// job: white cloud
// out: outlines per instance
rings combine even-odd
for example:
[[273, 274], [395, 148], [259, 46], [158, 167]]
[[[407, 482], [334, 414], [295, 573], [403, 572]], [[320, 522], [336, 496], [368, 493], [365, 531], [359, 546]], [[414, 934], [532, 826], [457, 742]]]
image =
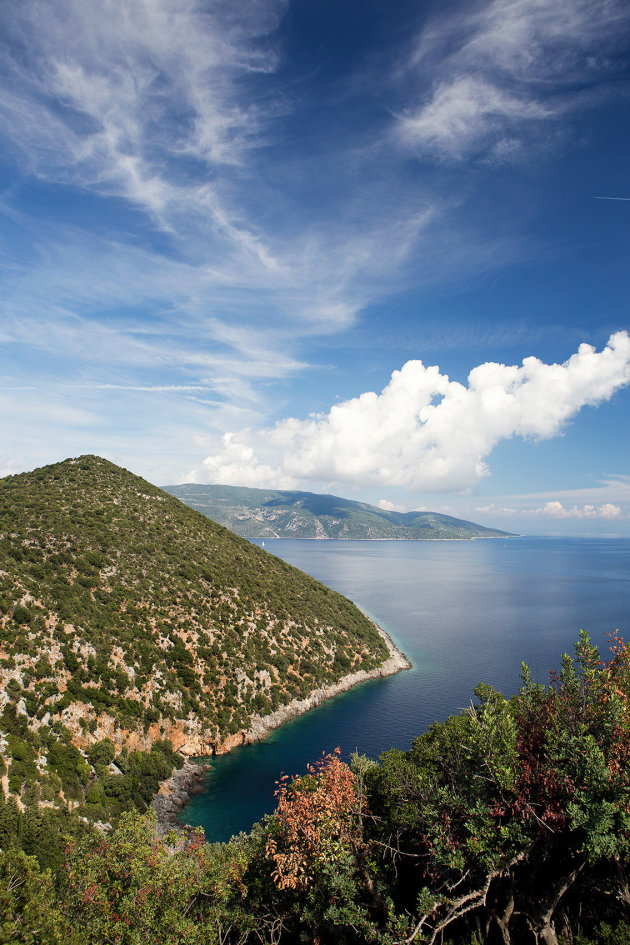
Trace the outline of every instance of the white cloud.
[[492, 0], [471, 17], [472, 30], [461, 50], [462, 59], [475, 64], [486, 60], [512, 78], [559, 83], [570, 83], [602, 68], [612, 43], [623, 38], [618, 34], [628, 24], [628, 9], [623, 0], [607, 0], [599, 6], [597, 17], [589, 0], [565, 0], [562, 4], [549, 0]]
[[425, 27], [416, 44], [404, 78], [416, 77], [417, 85], [414, 102], [398, 116], [398, 126], [402, 139], [420, 153], [456, 160], [482, 152], [487, 158], [504, 159], [519, 152], [523, 143], [532, 144], [533, 123], [545, 124], [545, 134], [550, 135], [548, 120], [581, 108], [587, 88], [606, 83], [614, 67], [612, 51], [627, 31], [630, 20], [627, 4], [613, 0], [600, 6], [596, 17], [588, 0], [495, 0], [477, 7], [475, 12], [441, 16]]
[[475, 513], [490, 515], [512, 515], [519, 514], [522, 510], [512, 506], [499, 506], [494, 503], [489, 503], [489, 504], [475, 508]]
[[377, 502], [377, 507], [385, 511], [393, 511], [402, 512], [406, 511], [404, 507], [400, 505], [397, 505], [386, 499], [382, 499]]
[[331, 407], [329, 414], [282, 420], [271, 429], [227, 434], [222, 450], [204, 461], [205, 476], [212, 481], [239, 484], [256, 482], [279, 486], [280, 481], [293, 485], [305, 479], [345, 483], [397, 486], [412, 490], [437, 491], [466, 490], [489, 473], [486, 459], [500, 441], [511, 437], [546, 438], [559, 434], [567, 420], [586, 405], [594, 405], [609, 399], [615, 391], [630, 383], [630, 334], [618, 331], [600, 353], [586, 343], [563, 364], [546, 364], [534, 357], [525, 358], [521, 367], [487, 362], [471, 370], [467, 386], [452, 381], [435, 366], [427, 367], [420, 361], [410, 361], [394, 374], [380, 394], [369, 392]]
[[469, 76], [463, 76], [437, 86], [430, 101], [416, 112], [401, 116], [400, 132], [409, 143], [423, 150], [434, 151], [452, 158], [460, 158], [485, 146], [490, 139], [496, 139], [495, 148], [504, 155], [516, 146], [514, 141], [503, 137], [505, 124], [543, 119], [547, 114], [545, 107], [524, 97], [518, 97], [501, 90], [484, 80]]
[[621, 509], [617, 506], [608, 503], [598, 508], [590, 505], [586, 505], [581, 508], [576, 507], [566, 508], [559, 501], [550, 501], [540, 512], [544, 514], [559, 518], [599, 518], [612, 519], [621, 515]]
[[[373, 193], [344, 190], [338, 200], [336, 176], [323, 176], [331, 220], [304, 218], [304, 195], [301, 189], [295, 202], [291, 148], [272, 160], [267, 157], [281, 118], [291, 118], [282, 82], [251, 82], [256, 75], [273, 73], [279, 63], [274, 32], [289, 0], [248, 0], [247, 4], [208, 3], [192, 0], [31, 0], [17, 6], [0, 39], [0, 67], [7, 78], [0, 101], [0, 129], [5, 145], [19, 152], [19, 170], [43, 181], [73, 185], [61, 195], [73, 208], [81, 194], [98, 195], [94, 220], [103, 208], [103, 240], [86, 238], [85, 232], [21, 216], [19, 223], [32, 233], [27, 273], [14, 272], [4, 291], [7, 316], [19, 323], [34, 310], [34, 293], [44, 297], [44, 320], [50, 323], [49, 302], [99, 319], [116, 304], [151, 304], [175, 334], [195, 337], [198, 349], [216, 349], [216, 341], [234, 349], [246, 374], [252, 359], [224, 336], [235, 322], [244, 338], [255, 322], [265, 323], [266, 347], [278, 353], [277, 377], [300, 367], [290, 354], [303, 335], [335, 333], [353, 326], [362, 307], [390, 284], [433, 216], [429, 198], [410, 201], [408, 193], [397, 192], [396, 205], [379, 207]], [[311, 167], [314, 178], [329, 164], [354, 185], [362, 176], [332, 140], [330, 158]], [[218, 379], [229, 390], [232, 371], [228, 368]], [[125, 358], [140, 350], [137, 344], [123, 350]], [[274, 203], [273, 223], [266, 208]]]
[[[7, 49], [0, 48], [0, 60], [9, 76], [0, 105], [0, 127], [21, 151], [32, 172], [45, 179], [67, 182], [128, 200], [150, 215], [154, 223], [169, 233], [177, 233], [182, 215], [194, 218], [198, 228], [214, 231], [269, 270], [278, 266], [265, 243], [219, 193], [229, 189], [209, 183], [215, 175], [240, 166], [250, 151], [260, 146], [278, 106], [265, 110], [258, 101], [243, 94], [243, 81], [250, 73], [271, 71], [278, 61], [270, 36], [285, 6], [285, 0], [249, 0], [246, 16], [235, 14], [227, 4], [208, 7], [192, 0], [105, 0], [99, 3], [76, 0], [32, 0], [18, 9], [7, 28]], [[12, 55], [10, 41], [25, 49], [22, 57]]]
[[599, 519], [612, 520], [623, 516], [624, 512], [620, 506], [608, 503], [599, 506], [589, 505], [567, 507], [557, 500], [550, 500], [541, 507], [520, 508], [514, 507], [502, 507], [492, 503], [486, 506], [476, 508], [475, 512], [484, 514], [534, 516], [550, 517], [557, 519]]
[[[22, 80], [23, 96], [7, 94], [3, 104], [19, 115], [19, 105], [30, 92], [30, 108], [39, 98], [43, 115], [64, 121], [71, 138], [52, 138], [47, 125], [33, 130], [43, 147], [34, 152], [33, 158], [50, 164], [56, 151], [65, 167], [69, 148], [80, 173], [115, 179], [116, 175], [106, 168], [131, 157], [151, 161], [157, 151], [186, 154], [213, 164], [237, 164], [246, 150], [255, 145], [266, 116], [259, 104], [245, 102], [235, 84], [250, 72], [271, 72], [278, 61], [272, 43], [262, 44], [261, 37], [273, 32], [286, 0], [249, 0], [246, 17], [218, 3], [209, 8], [193, 0], [106, 0], [98, 3], [81, 0], [32, 0], [14, 13], [8, 32], [29, 42], [25, 60], [6, 55], [10, 70]], [[62, 111], [48, 108], [52, 95], [65, 104]], [[120, 179], [134, 178], [135, 170], [121, 168]], [[14, 135], [26, 129], [12, 128]]]
[[[208, 392], [213, 390], [212, 387], [200, 385], [150, 385], [146, 386], [103, 383], [103, 384], [84, 385], [96, 390], [123, 390], [140, 392], [163, 393], [184, 392]], [[82, 385], [75, 385], [74, 386], [79, 387]]]
[[[222, 436], [223, 449], [217, 457], [209, 456], [204, 461], [204, 474], [203, 478], [207, 481], [253, 487], [263, 487], [273, 481], [275, 489], [294, 489], [298, 481], [289, 475], [284, 475], [270, 466], [258, 463], [254, 454], [253, 448], [243, 441], [248, 435], [248, 431], [243, 431], [240, 441], [233, 433], [227, 433]], [[199, 473], [195, 469], [193, 481], [198, 481]]]

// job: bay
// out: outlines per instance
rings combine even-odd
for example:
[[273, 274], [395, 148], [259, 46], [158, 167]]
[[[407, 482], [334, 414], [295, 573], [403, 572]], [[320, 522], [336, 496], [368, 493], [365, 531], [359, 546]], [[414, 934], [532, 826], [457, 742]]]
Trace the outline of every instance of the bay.
[[558, 668], [562, 652], [571, 652], [580, 628], [585, 628], [605, 653], [607, 649], [606, 633], [619, 629], [627, 639], [630, 631], [630, 539], [570, 539], [521, 537], [467, 541], [353, 541], [265, 540], [265, 549], [345, 595], [385, 629], [413, 663], [413, 669], [386, 679], [366, 682], [273, 732], [266, 741], [236, 749], [228, 755], [212, 759], [205, 792], [193, 798], [180, 815], [183, 822], [203, 826], [208, 841], [227, 840], [273, 810], [275, 783], [282, 773], [301, 773], [323, 753], [340, 747], [345, 758], [355, 749], [374, 758], [390, 748], [407, 749], [418, 734], [470, 703], [475, 685], [482, 680], [510, 695], [518, 689], [521, 661], [527, 662], [538, 681], [547, 682], [549, 669]]

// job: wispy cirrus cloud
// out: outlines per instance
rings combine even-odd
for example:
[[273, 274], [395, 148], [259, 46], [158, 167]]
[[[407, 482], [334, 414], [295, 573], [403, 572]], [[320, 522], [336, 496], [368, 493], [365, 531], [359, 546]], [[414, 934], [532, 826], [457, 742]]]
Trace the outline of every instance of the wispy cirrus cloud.
[[[333, 211], [327, 222], [305, 220], [302, 210], [285, 197], [281, 170], [270, 175], [265, 153], [291, 108], [280, 84], [263, 89], [260, 81], [272, 76], [279, 60], [275, 30], [287, 7], [286, 0], [251, 0], [244, 9], [225, 2], [209, 6], [196, 0], [121, 0], [97, 3], [74, 0], [29, 0], [4, 19], [0, 58], [6, 79], [0, 104], [0, 128], [33, 180], [62, 187], [49, 225], [14, 207], [9, 193], [3, 203], [22, 242], [30, 241], [29, 252], [13, 267], [11, 242], [4, 251], [9, 263], [3, 287], [3, 325], [8, 343], [28, 344], [55, 357], [58, 350], [75, 357], [78, 370], [108, 358], [130, 371], [179, 365], [183, 383], [212, 370], [216, 386], [237, 404], [242, 393], [251, 401], [257, 379], [288, 377], [306, 365], [294, 352], [302, 339], [348, 330], [363, 307], [381, 293], [432, 218], [425, 201], [416, 207], [392, 214], [389, 207], [377, 210], [368, 194], [355, 204], [350, 220]], [[63, 201], [70, 209], [88, 194], [101, 235], [86, 235], [93, 221], [68, 224]], [[284, 207], [273, 226], [262, 218], [254, 196], [268, 188], [265, 197]]]
[[250, 74], [272, 71], [278, 59], [269, 36], [286, 5], [283, 0], [248, 3], [247, 17], [237, 16], [227, 3], [208, 7], [189, 0], [165, 0], [82, 3], [77, 0], [31, 1], [22, 5], [7, 22], [2, 64], [10, 77], [0, 104], [0, 120], [5, 136], [19, 148], [34, 174], [130, 201], [152, 217], [153, 222], [168, 233], [181, 237], [181, 215], [189, 215], [197, 231], [213, 232], [269, 269], [278, 266], [261, 233], [242, 219], [227, 197], [231, 169], [241, 167], [249, 150], [264, 145], [266, 128], [278, 106], [243, 96], [242, 84]]
[[416, 149], [458, 160], [472, 152], [479, 152], [491, 148], [496, 156], [505, 155], [517, 145], [517, 139], [504, 133], [507, 127], [529, 125], [542, 120], [552, 113], [545, 106], [522, 96], [513, 95], [481, 78], [469, 76], [461, 76], [438, 83], [429, 102], [418, 110], [400, 118], [400, 132], [403, 138]]
[[[352, 222], [335, 213], [325, 224], [304, 223], [301, 211], [287, 203], [280, 229], [257, 220], [251, 195], [262, 188], [271, 188], [266, 197], [283, 202], [282, 173], [267, 180], [265, 149], [275, 141], [276, 123], [294, 106], [280, 87], [263, 94], [256, 79], [274, 72], [279, 60], [274, 31], [287, 6], [286, 0], [252, 0], [245, 11], [228, 4], [207, 5], [191, 0], [86, 4], [74, 0], [28, 1], [8, 24], [2, 63], [10, 79], [0, 105], [0, 127], [37, 178], [85, 189], [106, 199], [121, 198], [145, 213], [183, 258], [217, 285], [273, 291], [273, 306], [307, 331], [336, 331], [351, 324], [360, 306], [372, 296], [380, 277], [389, 279], [430, 219], [426, 203], [417, 211], [402, 210], [408, 200], [401, 197], [398, 213], [378, 212], [369, 197], [354, 205]], [[332, 145], [333, 159], [342, 175], [349, 158]]]
[[[246, 18], [228, 4], [205, 5], [189, 0], [114, 1], [80, 3], [76, 0], [31, 1], [16, 8], [6, 24], [5, 40], [14, 40], [2, 59], [16, 89], [4, 98], [2, 109], [19, 121], [39, 107], [40, 126], [30, 128], [28, 155], [42, 173], [75, 173], [77, 181], [116, 185], [133, 194], [134, 183], [151, 177], [134, 172], [134, 160], [154, 169], [153, 179], [159, 181], [160, 159], [187, 156], [211, 165], [238, 165], [247, 149], [259, 145], [259, 137], [268, 115], [262, 102], [244, 101], [238, 82], [251, 73], [271, 72], [278, 59], [269, 38], [286, 6], [285, 0], [254, 0], [248, 4]], [[6, 128], [20, 143], [29, 131], [20, 125]], [[61, 125], [69, 132], [65, 137], [58, 135]]]
[[501, 160], [521, 153], [523, 147], [540, 149], [555, 135], [549, 121], [571, 114], [598, 96], [598, 84], [605, 91], [619, 69], [614, 56], [620, 52], [630, 21], [627, 4], [611, 0], [596, 8], [586, 0], [569, 0], [561, 5], [552, 0], [491, 0], [471, 12], [460, 9], [434, 18], [419, 35], [403, 77], [416, 86], [415, 100], [398, 113], [398, 132], [402, 141], [420, 155], [457, 162], [473, 155], [488, 160]]

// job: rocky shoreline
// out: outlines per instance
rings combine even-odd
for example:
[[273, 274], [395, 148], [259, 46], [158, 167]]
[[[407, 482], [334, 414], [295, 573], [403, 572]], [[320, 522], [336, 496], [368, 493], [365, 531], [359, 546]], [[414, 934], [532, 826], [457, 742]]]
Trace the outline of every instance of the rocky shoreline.
[[157, 830], [159, 837], [164, 835], [173, 828], [178, 833], [182, 829], [177, 817], [179, 810], [188, 803], [193, 795], [204, 792], [203, 783], [207, 772], [211, 766], [207, 764], [198, 764], [187, 760], [182, 767], [174, 771], [170, 778], [162, 782], [158, 792], [152, 799], [152, 806], [157, 816]]
[[242, 744], [248, 744], [265, 738], [270, 731], [341, 693], [349, 690], [359, 683], [370, 679], [383, 678], [411, 668], [412, 664], [403, 652], [397, 648], [389, 635], [375, 624], [376, 628], [388, 647], [390, 656], [381, 666], [369, 671], [361, 670], [342, 677], [337, 683], [314, 690], [309, 696], [301, 700], [294, 700], [269, 715], [254, 718], [249, 731], [243, 735]]
[[[375, 624], [391, 655], [382, 665], [371, 671], [362, 670], [346, 675], [335, 684], [317, 689], [304, 699], [292, 701], [269, 715], [254, 717], [250, 728], [227, 739], [214, 749], [216, 754], [226, 754], [235, 747], [264, 739], [272, 730], [341, 693], [349, 690], [359, 683], [370, 679], [383, 678], [411, 668], [412, 664], [403, 652], [398, 649], [388, 634]], [[161, 836], [171, 829], [182, 830], [177, 814], [190, 800], [194, 794], [203, 793], [205, 776], [212, 766], [208, 764], [198, 764], [187, 760], [181, 768], [176, 770], [170, 778], [162, 783], [151, 803], [157, 814], [157, 830]]]

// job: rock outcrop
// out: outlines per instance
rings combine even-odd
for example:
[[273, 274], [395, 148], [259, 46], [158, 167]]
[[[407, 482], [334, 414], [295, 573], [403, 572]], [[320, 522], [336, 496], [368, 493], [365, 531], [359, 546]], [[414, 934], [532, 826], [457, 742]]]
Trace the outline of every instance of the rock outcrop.
[[192, 795], [203, 792], [205, 775], [211, 766], [204, 764], [197, 764], [187, 761], [182, 767], [174, 772], [172, 776], [161, 784], [158, 793], [153, 797], [152, 806], [157, 816], [157, 831], [160, 836], [165, 835], [170, 829], [181, 830], [177, 816], [180, 809], [190, 801]]

